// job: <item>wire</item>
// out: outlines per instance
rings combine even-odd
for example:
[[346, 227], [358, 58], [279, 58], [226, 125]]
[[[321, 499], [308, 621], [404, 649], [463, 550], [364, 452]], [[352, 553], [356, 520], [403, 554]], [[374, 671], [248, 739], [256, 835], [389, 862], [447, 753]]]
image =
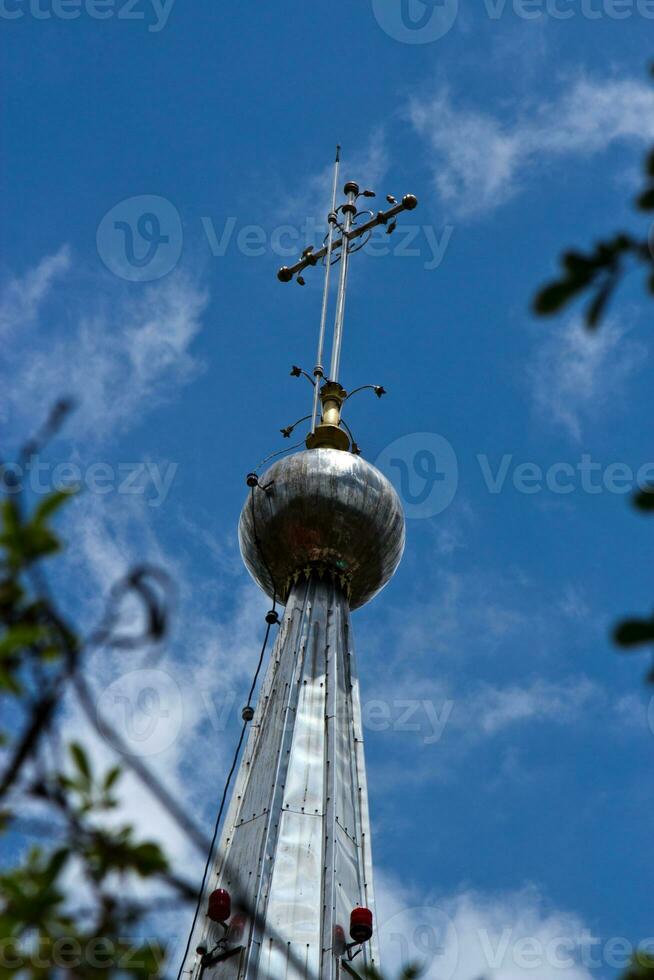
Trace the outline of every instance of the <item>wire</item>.
[[305, 441], [304, 440], [292, 446], [285, 447], [281, 450], [273, 453], [269, 455], [260, 461], [257, 466], [257, 469], [259, 469], [267, 462], [272, 459], [285, 453], [290, 452], [301, 447], [305, 445]]
[[237, 764], [248, 722], [243, 722], [241, 732], [230, 770], [228, 774], [215, 824], [210, 846], [198, 894], [195, 910], [186, 945], [180, 964], [176, 980], [180, 980], [188, 954], [192, 937], [195, 929], [208, 873], [210, 867], [216, 840], [229, 786]]
[[[230, 784], [235, 771], [243, 742], [248, 721], [244, 720], [232, 762], [225, 784], [204, 869], [192, 922], [176, 980], [180, 980], [189, 951], [191, 941], [196, 925], [207, 878], [213, 855], [224, 808]], [[273, 621], [267, 621], [267, 625], [258, 662], [247, 699], [247, 706], [250, 706], [262, 665]], [[251, 495], [254, 538], [270, 576], [270, 571], [264, 558], [259, 540], [256, 534], [256, 526], [254, 522], [254, 486]], [[272, 611], [276, 610], [276, 590], [273, 583], [274, 590]]]
[[247, 705], [250, 706], [258, 678], [262, 665], [272, 623], [269, 621], [266, 631], [257, 667], [253, 678], [252, 683], [247, 700]]

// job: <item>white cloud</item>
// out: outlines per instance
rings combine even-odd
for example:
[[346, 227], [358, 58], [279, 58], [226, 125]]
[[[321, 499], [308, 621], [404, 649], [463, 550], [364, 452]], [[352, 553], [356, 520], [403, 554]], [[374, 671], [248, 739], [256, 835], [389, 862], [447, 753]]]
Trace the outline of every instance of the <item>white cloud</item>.
[[[301, 182], [298, 186], [294, 186], [292, 194], [285, 194], [275, 212], [276, 219], [287, 222], [290, 215], [292, 221], [301, 221], [307, 217], [314, 219], [318, 224], [319, 230], [326, 229], [326, 218], [331, 206], [331, 199], [334, 165], [333, 160], [317, 173]], [[362, 189], [369, 188], [380, 194], [382, 189], [378, 185], [388, 171], [390, 160], [385, 129], [382, 124], [372, 130], [366, 146], [361, 150], [350, 154], [347, 148], [342, 150], [337, 189], [337, 202], [342, 201], [342, 188], [345, 180], [356, 180]]]
[[92, 297], [86, 293], [76, 298], [83, 311], [75, 315], [75, 301], [68, 301], [65, 316], [48, 308], [58, 276], [71, 269], [67, 249], [44, 259], [21, 279], [8, 282], [0, 294], [0, 304], [5, 326], [5, 353], [0, 418], [28, 433], [44, 419], [57, 397], [72, 396], [79, 405], [67, 431], [85, 438], [99, 440], [132, 423], [196, 375], [202, 366], [189, 348], [201, 328], [201, 317], [208, 303], [208, 294], [181, 270], [135, 294], [122, 283], [103, 277]]
[[521, 721], [552, 721], [558, 724], [572, 724], [579, 720], [580, 715], [602, 697], [598, 686], [587, 678], [582, 677], [561, 682], [552, 682], [539, 678], [527, 685], [515, 685], [501, 687], [485, 684], [480, 687], [467, 705], [467, 713], [470, 721], [474, 720], [484, 733], [492, 735], [512, 724]]
[[[48, 570], [59, 603], [76, 631], [85, 636], [99, 622], [110, 588], [136, 565], [150, 564], [167, 570], [177, 587], [170, 634], [160, 649], [87, 652], [86, 676], [100, 707], [121, 735], [176, 798], [182, 800], [209, 838], [218, 795], [230, 762], [265, 625], [263, 615], [270, 603], [249, 584], [239, 561], [235, 535], [219, 547], [211, 521], [192, 527], [188, 516], [182, 522], [183, 532], [194, 531], [193, 554], [206, 551], [202, 569], [217, 569], [202, 576], [185, 551], [170, 553], [157, 532], [159, 518], [142, 494], [99, 494], [87, 491], [70, 502], [59, 517], [67, 549]], [[0, 310], [5, 337], [0, 416], [32, 435], [58, 397], [71, 394], [80, 404], [65, 432], [90, 443], [119, 434], [196, 375], [202, 366], [191, 350], [208, 300], [207, 292], [181, 270], [152, 285], [135, 287], [109, 277], [74, 276], [68, 249], [42, 260], [25, 275], [5, 283], [0, 290]], [[162, 842], [176, 872], [198, 883], [202, 862], [191, 841], [128, 769], [118, 792], [122, 804], [112, 819], [133, 824], [137, 835]], [[72, 696], [62, 706], [61, 741], [78, 740], [89, 746], [95, 767], [102, 771], [116, 760], [110, 744], [95, 731]], [[159, 918], [156, 931], [173, 939], [185, 929], [192, 910], [186, 909], [165, 926]], [[134, 600], [121, 608], [121, 627], [138, 633], [142, 611]], [[72, 456], [81, 461], [84, 444]], [[210, 552], [221, 551], [219, 566]], [[66, 291], [59, 289], [66, 274]]]
[[587, 964], [591, 955], [598, 956], [597, 941], [575, 913], [552, 909], [537, 889], [530, 887], [507, 893], [490, 894], [467, 890], [444, 896], [433, 892], [425, 894], [384, 873], [376, 875], [377, 919], [383, 969], [392, 976], [408, 963], [422, 963], [426, 969], [422, 976], [427, 980], [511, 980], [536, 976], [541, 980], [590, 980], [592, 973]]
[[594, 80], [583, 76], [568, 84], [557, 99], [536, 102], [526, 97], [510, 114], [496, 115], [456, 105], [446, 88], [428, 99], [413, 99], [409, 107], [409, 117], [415, 129], [427, 142], [433, 154], [434, 183], [441, 198], [461, 218], [495, 209], [520, 191], [536, 164], [542, 174], [544, 161], [573, 156], [587, 157], [604, 151], [614, 142], [626, 139], [647, 145], [654, 137], [654, 93], [647, 83], [626, 79]]
[[558, 608], [568, 617], [573, 620], [577, 620], [581, 621], [589, 619], [591, 611], [589, 606], [586, 601], [582, 590], [570, 584], [564, 588], [563, 596], [558, 604]]
[[600, 330], [590, 333], [575, 317], [560, 327], [539, 328], [543, 331], [543, 339], [535, 351], [527, 371], [534, 407], [543, 418], [564, 428], [578, 442], [582, 437], [584, 424], [590, 419], [596, 420], [607, 403], [614, 404], [617, 396], [623, 392], [627, 380], [633, 372], [647, 357], [647, 349], [643, 344], [628, 337], [629, 328], [612, 318], [607, 319]]
[[69, 271], [71, 263], [70, 249], [64, 245], [57, 253], [46, 257], [34, 268], [30, 270], [22, 277], [11, 278], [5, 283], [0, 294], [0, 338], [14, 331], [21, 330], [31, 324], [38, 312], [41, 305], [58, 279]]
[[[92, 652], [87, 657], [85, 673], [100, 712], [108, 718], [121, 737], [178, 800], [184, 800], [187, 811], [209, 838], [222, 783], [232, 757], [240, 723], [240, 712], [246, 698], [264, 630], [264, 611], [270, 603], [246, 581], [245, 573], [233, 561], [224, 565], [217, 577], [198, 577], [195, 561], [170, 554], [156, 535], [155, 516], [143, 500], [86, 495], [68, 503], [63, 538], [71, 541], [58, 570], [58, 593], [65, 592], [65, 608], [85, 634], [99, 620], [110, 587], [135, 566], [148, 562], [169, 572], [176, 586], [170, 633], [160, 649]], [[138, 835], [162, 843], [176, 873], [197, 884], [202, 871], [201, 855], [165, 809], [127, 768], [118, 793], [121, 805], [113, 820], [132, 823]], [[101, 771], [122, 758], [94, 730], [72, 697], [62, 715], [62, 740], [76, 739], [88, 746], [95, 767]], [[185, 907], [156, 925], [157, 934], [164, 933], [174, 948], [189, 925], [192, 909]], [[122, 627], [137, 633], [136, 604], [132, 602], [121, 617]]]

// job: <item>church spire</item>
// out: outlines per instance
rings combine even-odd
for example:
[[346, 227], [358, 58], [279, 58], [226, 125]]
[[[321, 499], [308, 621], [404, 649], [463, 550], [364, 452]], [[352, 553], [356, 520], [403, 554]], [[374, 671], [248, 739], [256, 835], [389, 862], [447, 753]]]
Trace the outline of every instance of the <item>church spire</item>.
[[[398, 213], [416, 207], [416, 198], [409, 194], [384, 213], [359, 210], [359, 198], [375, 196], [349, 180], [345, 185], [345, 202], [336, 207], [339, 158], [337, 149], [331, 208], [324, 245], [316, 252], [309, 246], [294, 267], [280, 269], [278, 277], [287, 282], [324, 259], [325, 279], [316, 365], [312, 427], [306, 441], [307, 449], [278, 460], [261, 476], [248, 474], [249, 493], [239, 520], [239, 543], [245, 566], [263, 592], [286, 607], [255, 710], [249, 704], [242, 715], [250, 731], [203, 901], [203, 910], [192, 937], [196, 956], [185, 964], [185, 976], [195, 980], [340, 980], [360, 977], [379, 963], [375, 932], [371, 845], [359, 688], [349, 612], [369, 602], [391, 579], [404, 552], [405, 528], [401, 503], [392, 485], [376, 468], [362, 459], [341, 418], [341, 407], [349, 395], [338, 381], [349, 257], [366, 243], [373, 228], [383, 223], [391, 233]], [[329, 378], [324, 377], [323, 358], [329, 299], [329, 268], [340, 261]], [[294, 366], [293, 375], [306, 373]]]

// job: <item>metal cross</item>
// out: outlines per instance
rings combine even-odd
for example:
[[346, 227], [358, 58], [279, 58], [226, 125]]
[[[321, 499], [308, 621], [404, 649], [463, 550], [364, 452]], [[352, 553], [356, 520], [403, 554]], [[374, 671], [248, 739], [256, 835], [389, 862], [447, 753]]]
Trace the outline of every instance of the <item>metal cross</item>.
[[325, 267], [325, 275], [316, 363], [313, 373], [315, 377], [311, 433], [315, 433], [321, 381], [325, 378], [323, 360], [325, 333], [329, 299], [330, 270], [332, 265], [340, 261], [341, 265], [337, 292], [329, 382], [336, 384], [338, 379], [342, 341], [349, 256], [364, 247], [370, 239], [373, 229], [379, 225], [387, 225], [387, 235], [395, 230], [397, 216], [404, 211], [413, 210], [419, 202], [413, 194], [406, 194], [399, 203], [389, 194], [386, 199], [391, 206], [388, 210], [375, 213], [368, 209], [359, 210], [357, 203], [359, 198], [371, 198], [376, 196], [372, 190], [361, 190], [356, 182], [350, 180], [344, 185], [345, 202], [336, 207], [336, 199], [341, 147], [337, 145], [333, 179], [331, 209], [328, 215], [328, 231], [321, 248], [315, 251], [312, 245], [305, 248], [299, 260], [292, 267], [284, 266], [276, 273], [281, 282], [289, 282], [295, 278], [300, 285], [304, 285], [302, 272], [322, 260]]

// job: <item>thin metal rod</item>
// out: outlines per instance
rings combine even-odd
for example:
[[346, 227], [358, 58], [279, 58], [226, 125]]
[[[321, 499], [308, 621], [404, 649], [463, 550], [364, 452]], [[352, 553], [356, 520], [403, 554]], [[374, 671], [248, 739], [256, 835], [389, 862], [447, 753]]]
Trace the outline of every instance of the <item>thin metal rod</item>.
[[328, 307], [331, 260], [333, 241], [334, 223], [331, 219], [336, 207], [336, 200], [340, 155], [340, 145], [337, 145], [334, 169], [331, 209], [329, 217], [329, 227], [326, 254], [326, 263], [319, 336], [316, 363], [313, 374], [316, 379], [314, 391], [311, 430], [312, 434], [315, 432], [319, 399], [320, 380], [324, 375], [324, 369], [322, 364], [327, 311]]
[[340, 272], [337, 298], [330, 372], [330, 381], [336, 382], [338, 377], [344, 318], [345, 296], [347, 281], [349, 250], [349, 234], [352, 222], [352, 212], [349, 206], [355, 206], [356, 191], [348, 191], [348, 205], [345, 214], [342, 239]]

